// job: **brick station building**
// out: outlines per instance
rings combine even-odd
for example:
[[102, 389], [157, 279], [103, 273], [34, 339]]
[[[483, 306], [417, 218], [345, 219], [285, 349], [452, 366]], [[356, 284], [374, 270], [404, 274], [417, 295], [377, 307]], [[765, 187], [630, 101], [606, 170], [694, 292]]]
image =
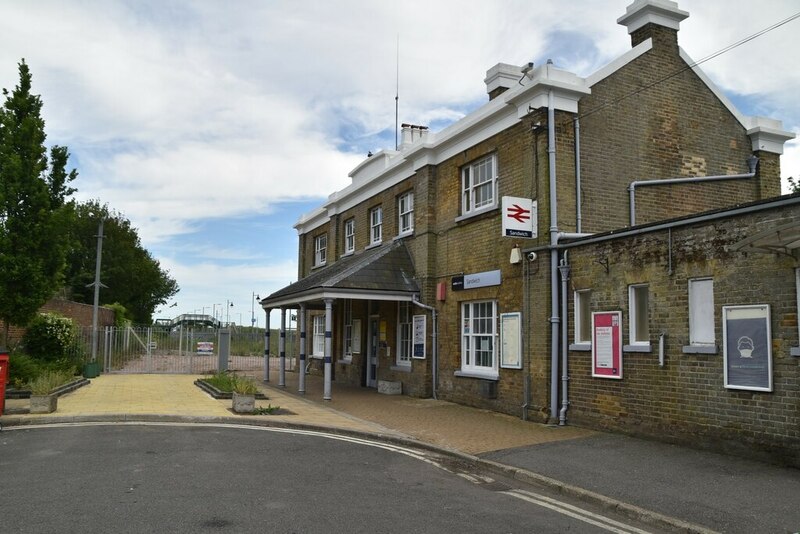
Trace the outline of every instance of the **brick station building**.
[[[800, 464], [798, 309], [799, 196], [780, 197], [780, 158], [784, 142], [795, 136], [775, 120], [742, 115], [678, 45], [679, 23], [689, 15], [672, 1], [636, 0], [618, 20], [631, 34], [632, 49], [595, 73], [583, 78], [551, 64], [518, 66], [499, 63], [486, 73], [488, 103], [440, 132], [404, 124], [400, 148], [370, 155], [349, 174], [353, 182], [299, 220], [299, 280], [262, 300], [266, 313], [280, 309], [283, 327], [287, 310], [299, 310], [300, 364], [324, 375], [326, 399], [333, 381], [420, 397], [434, 397], [545, 422], [565, 424], [568, 419], [588, 426], [712, 447], [763, 449], [785, 461]], [[752, 340], [747, 359], [725, 337], [728, 333]]]

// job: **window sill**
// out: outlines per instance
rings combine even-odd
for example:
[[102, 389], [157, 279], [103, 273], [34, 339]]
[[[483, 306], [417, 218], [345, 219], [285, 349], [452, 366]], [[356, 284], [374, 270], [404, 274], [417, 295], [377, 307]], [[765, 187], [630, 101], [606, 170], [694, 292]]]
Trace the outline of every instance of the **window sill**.
[[493, 211], [499, 209], [499, 205], [496, 203], [489, 206], [484, 207], [474, 211], [459, 216], [455, 218], [455, 222], [457, 223], [477, 217]]
[[652, 348], [650, 343], [646, 344], [639, 344], [623, 345], [623, 353], [652, 353]]
[[410, 365], [392, 365], [394, 366], [390, 366], [390, 370], [393, 371], [398, 372], [411, 373], [412, 369]]
[[716, 355], [718, 352], [718, 347], [715, 345], [690, 345], [688, 346], [683, 346], [681, 351], [685, 354], [707, 354]]
[[800, 347], [791, 347], [790, 350], [790, 355], [794, 357], [800, 357]]
[[344, 258], [350, 256], [352, 256], [354, 253], [354, 251], [349, 251], [340, 255], [340, 258]]
[[480, 379], [498, 381], [499, 379], [499, 374], [495, 373], [481, 373], [473, 371], [455, 371], [453, 376], [459, 377]]
[[321, 263], [323, 264], [317, 264], [312, 266], [311, 268], [312, 272], [314, 270], [320, 269], [326, 266], [326, 263]]
[[380, 242], [372, 243], [364, 248], [367, 250], [381, 246], [383, 244], [381, 240]]
[[311, 359], [322, 360], [324, 359], [324, 355], [320, 355], [312, 354], [308, 356], [310, 360]]
[[348, 365], [348, 366], [352, 364], [352, 359], [350, 358], [346, 358], [348, 359], [342, 359], [338, 360], [338, 363], [342, 365]]
[[571, 344], [568, 347], [570, 351], [579, 352], [589, 352], [593, 349], [591, 343], [577, 343]]

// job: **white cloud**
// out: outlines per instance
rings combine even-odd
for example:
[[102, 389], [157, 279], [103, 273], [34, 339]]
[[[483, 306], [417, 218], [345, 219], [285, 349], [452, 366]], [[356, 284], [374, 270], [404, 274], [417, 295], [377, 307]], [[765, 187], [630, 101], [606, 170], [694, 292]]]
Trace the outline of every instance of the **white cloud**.
[[[560, 2], [556, 1], [408, 0], [403, 2], [242, 0], [233, 4], [207, 0], [187, 2], [85, 0], [24, 2], [0, 0], [0, 85], [11, 88], [17, 83], [16, 63], [24, 56], [32, 68], [35, 92], [42, 94], [49, 142], [68, 145], [79, 166], [80, 198], [98, 198], [125, 214], [139, 230], [144, 244], [160, 251], [186, 293], [222, 294], [280, 277], [285, 269], [292, 280], [297, 270], [287, 261], [261, 272], [244, 253], [237, 258], [236, 243], [206, 244], [194, 235], [203, 221], [269, 213], [287, 201], [324, 197], [349, 183], [348, 175], [378, 133], [393, 131], [399, 34], [400, 121], [424, 124], [458, 119], [476, 102], [485, 99], [484, 72], [498, 62], [515, 63], [555, 58], [561, 67], [585, 76], [631, 47], [625, 28], [615, 23], [631, 0]], [[800, 82], [800, 62], [796, 54], [799, 19], [701, 65], [722, 90], [742, 96], [760, 114], [783, 120], [786, 129], [800, 125], [796, 96]], [[751, 0], [679, 0], [679, 7], [691, 13], [679, 32], [680, 45], [697, 60], [798, 11], [795, 0], [774, 0], [753, 9]], [[783, 176], [800, 176], [800, 149], [796, 141], [788, 145], [782, 161]], [[171, 253], [185, 243], [207, 253], [207, 264], [182, 263]], [[296, 251], [280, 251], [283, 258], [294, 258]], [[289, 219], [280, 232], [293, 233]], [[270, 246], [270, 236], [262, 231], [265, 248]]]

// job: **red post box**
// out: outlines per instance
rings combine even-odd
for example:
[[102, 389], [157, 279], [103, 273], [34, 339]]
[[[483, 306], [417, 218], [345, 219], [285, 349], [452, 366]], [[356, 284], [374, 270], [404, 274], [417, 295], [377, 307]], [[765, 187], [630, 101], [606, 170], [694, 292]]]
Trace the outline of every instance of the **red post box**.
[[8, 352], [0, 352], [0, 415], [4, 414], [5, 399], [6, 383], [8, 379], [9, 357]]

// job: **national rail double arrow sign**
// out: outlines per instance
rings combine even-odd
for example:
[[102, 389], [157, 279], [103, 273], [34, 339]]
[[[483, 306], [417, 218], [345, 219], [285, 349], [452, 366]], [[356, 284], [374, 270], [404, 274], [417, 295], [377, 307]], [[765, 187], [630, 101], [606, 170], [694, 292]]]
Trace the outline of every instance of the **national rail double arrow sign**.
[[503, 221], [502, 228], [502, 236], [513, 237], [533, 238], [537, 237], [537, 227], [536, 223], [537, 215], [537, 211], [536, 202], [531, 199], [515, 197], [502, 197], [502, 204]]

